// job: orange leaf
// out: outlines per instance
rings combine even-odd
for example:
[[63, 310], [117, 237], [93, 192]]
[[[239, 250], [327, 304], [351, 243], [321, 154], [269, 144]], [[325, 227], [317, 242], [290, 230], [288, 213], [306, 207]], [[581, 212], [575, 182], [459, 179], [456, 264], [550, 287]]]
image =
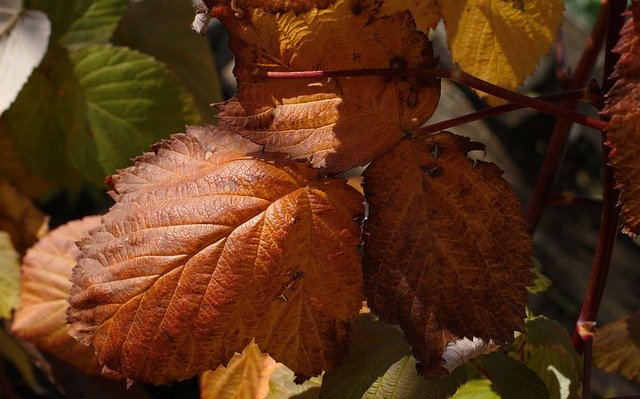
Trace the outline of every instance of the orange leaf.
[[220, 122], [238, 129], [241, 135], [264, 146], [267, 151], [282, 152], [295, 159], [303, 159], [327, 172], [343, 171], [369, 162], [402, 138], [405, 133], [417, 129], [433, 114], [439, 98], [439, 80], [393, 79], [380, 77], [340, 78], [319, 81], [299, 80], [264, 80], [253, 75], [256, 68], [275, 71], [295, 71], [324, 69], [430, 67], [436, 66], [431, 45], [425, 35], [417, 30], [409, 11], [376, 19], [375, 0], [350, 1], [340, 0], [325, 10], [310, 12], [296, 16], [292, 13], [270, 15], [256, 9], [248, 9], [243, 18], [236, 17], [230, 6], [213, 8], [212, 14], [223, 22], [231, 33], [230, 46], [236, 58], [235, 73], [240, 84], [237, 97], [221, 105]]
[[623, 232], [635, 237], [640, 231], [640, 164], [640, 159], [637, 154], [640, 150], [640, 106], [637, 99], [640, 94], [640, 80], [637, 73], [640, 68], [640, 14], [640, 3], [635, 1], [628, 12], [632, 17], [625, 24], [621, 31], [622, 35], [614, 51], [618, 52], [621, 56], [615, 67], [614, 76], [617, 80], [607, 95], [606, 105], [602, 111], [603, 115], [610, 117], [610, 121], [606, 129], [607, 145], [612, 148], [609, 161], [615, 170], [615, 176], [620, 194], [620, 202], [624, 223]]
[[260, 8], [272, 13], [277, 13], [291, 11], [298, 13], [309, 11], [313, 8], [324, 9], [332, 4], [337, 0], [205, 0], [205, 2], [209, 8], [221, 4], [233, 4], [234, 9], [239, 13], [244, 12], [239, 10], [249, 7], [254, 8]]
[[617, 372], [629, 379], [640, 383], [640, 311], [632, 315], [611, 323], [607, 324], [596, 330], [593, 345], [593, 356], [594, 364], [599, 367], [608, 372]]
[[418, 29], [428, 34], [429, 29], [435, 29], [438, 23], [442, 17], [440, 7], [439, 0], [377, 0], [381, 3], [378, 9], [378, 15], [390, 15], [397, 12], [405, 10], [410, 10]]
[[334, 367], [343, 354], [348, 323], [356, 317], [362, 301], [362, 279], [358, 254], [359, 226], [354, 220], [363, 216], [362, 196], [342, 180], [317, 178], [317, 170], [261, 153], [258, 146], [218, 127], [190, 128], [137, 159], [134, 165], [108, 180], [117, 203], [102, 219], [102, 225], [81, 247], [83, 255], [73, 273], [69, 318], [74, 336], [94, 346], [101, 361], [131, 379], [160, 384], [191, 377], [226, 362], [253, 339], [277, 360], [287, 365], [300, 376], [310, 376]]
[[513, 340], [513, 329], [522, 329], [527, 295], [526, 286], [531, 284], [531, 239], [521, 216], [518, 200], [501, 176], [502, 172], [494, 164], [478, 161], [475, 165], [466, 157], [469, 151], [483, 149], [482, 145], [463, 137], [444, 132], [419, 141], [404, 140], [369, 166], [364, 173], [364, 188], [370, 212], [364, 228], [366, 238], [363, 257], [366, 295], [369, 307], [386, 321], [400, 325], [413, 349], [415, 355], [423, 364], [426, 374], [432, 377], [446, 374], [441, 358], [448, 344], [459, 339], [476, 337], [498, 343]]
[[96, 228], [100, 222], [100, 217], [94, 216], [66, 224], [50, 232], [29, 250], [23, 260], [21, 290], [21, 306], [15, 313], [12, 329], [14, 334], [57, 356], [62, 360], [73, 365], [87, 374], [98, 375], [102, 369], [92, 349], [76, 341], [68, 335], [69, 327], [66, 323], [67, 300], [71, 286], [69, 279], [73, 268], [76, 264], [76, 258], [80, 252], [76, 245], [77, 241], [87, 237], [89, 230]]
[[20, 193], [8, 182], [0, 177], [0, 231], [5, 231], [10, 235], [16, 251], [23, 256], [27, 249], [35, 243], [38, 239], [47, 229], [47, 219], [44, 214], [35, 207], [31, 201]]

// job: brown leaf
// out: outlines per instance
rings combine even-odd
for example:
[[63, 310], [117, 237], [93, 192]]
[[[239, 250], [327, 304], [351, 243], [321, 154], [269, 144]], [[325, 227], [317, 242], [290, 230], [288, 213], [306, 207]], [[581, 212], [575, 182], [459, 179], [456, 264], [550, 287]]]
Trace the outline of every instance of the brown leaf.
[[640, 383], [640, 312], [636, 312], [635, 314], [604, 326], [596, 330], [593, 345], [593, 359], [596, 366], [603, 369], [608, 372], [617, 372], [629, 379]]
[[221, 128], [210, 127], [190, 129], [158, 145], [109, 181], [117, 204], [103, 217], [102, 225], [81, 248], [83, 253], [73, 274], [69, 318], [74, 336], [95, 347], [101, 361], [131, 379], [160, 384], [191, 377], [226, 362], [253, 339], [278, 361], [287, 365], [300, 376], [310, 376], [334, 367], [343, 353], [348, 323], [356, 317], [362, 301], [362, 278], [358, 255], [359, 227], [353, 219], [363, 217], [363, 197], [342, 180], [317, 178], [316, 170], [258, 152], [259, 147]]
[[436, 67], [432, 48], [426, 36], [417, 30], [409, 11], [382, 18], [375, 18], [375, 0], [348, 1], [340, 0], [329, 8], [296, 16], [292, 14], [271, 15], [255, 9], [248, 9], [243, 18], [236, 17], [231, 7], [215, 7], [211, 13], [223, 22], [231, 33], [230, 46], [236, 58], [235, 72], [239, 85], [237, 97], [219, 106], [221, 123], [238, 128], [241, 135], [264, 146], [267, 151], [283, 152], [292, 158], [309, 161], [312, 166], [323, 168], [325, 172], [337, 172], [368, 163], [403, 137], [423, 124], [434, 112], [439, 96], [439, 80], [394, 79], [379, 77], [339, 78], [318, 81], [300, 80], [266, 80], [253, 75], [256, 68], [273, 71], [297, 71], [322, 69]]
[[484, 149], [482, 145], [444, 131], [420, 141], [404, 140], [369, 166], [364, 173], [364, 188], [370, 212], [364, 226], [365, 242], [363, 259], [366, 297], [371, 310], [390, 323], [400, 325], [413, 349], [415, 355], [423, 364], [426, 374], [432, 377], [446, 374], [441, 359], [448, 343], [466, 337], [475, 337], [500, 343], [513, 340], [513, 329], [522, 329], [527, 295], [526, 286], [531, 284], [531, 240], [521, 215], [518, 201], [496, 166], [482, 161], [472, 162], [467, 157], [468, 151]]
[[37, 209], [30, 200], [21, 194], [8, 182], [0, 177], [0, 231], [5, 231], [10, 235], [15, 248], [22, 256], [38, 239], [38, 237], [46, 232], [47, 226], [47, 220], [44, 214]]
[[209, 9], [221, 4], [233, 4], [233, 7], [237, 10], [248, 8], [259, 8], [271, 13], [279, 13], [291, 11], [298, 13], [306, 12], [314, 8], [321, 9], [327, 8], [337, 0], [203, 0]]
[[640, 81], [638, 73], [640, 66], [640, 3], [634, 2], [628, 13], [633, 16], [625, 24], [621, 32], [621, 37], [614, 51], [618, 52], [621, 56], [615, 67], [615, 71], [613, 76], [616, 80], [613, 86], [607, 94], [607, 102], [601, 114], [610, 118], [610, 122], [605, 130], [608, 145], [612, 148], [609, 158], [609, 162], [615, 170], [615, 177], [620, 194], [620, 204], [624, 221], [623, 232], [635, 237], [640, 231], [640, 164], [640, 159], [637, 155], [640, 151], [640, 108], [637, 100], [640, 95]]
[[415, 21], [417, 28], [423, 32], [428, 33], [430, 29], [435, 29], [442, 17], [440, 7], [439, 0], [377, 0], [379, 4], [378, 13], [377, 15], [390, 15], [394, 13], [409, 9]]
[[21, 305], [15, 314], [12, 329], [14, 334], [33, 343], [39, 348], [55, 355], [62, 360], [90, 375], [100, 375], [102, 368], [95, 355], [93, 349], [78, 342], [68, 335], [69, 326], [66, 321], [67, 302], [71, 286], [70, 277], [80, 251], [76, 246], [76, 242], [88, 237], [90, 230], [100, 226], [100, 216], [92, 216], [66, 224], [53, 230], [29, 250], [23, 260], [21, 288]]

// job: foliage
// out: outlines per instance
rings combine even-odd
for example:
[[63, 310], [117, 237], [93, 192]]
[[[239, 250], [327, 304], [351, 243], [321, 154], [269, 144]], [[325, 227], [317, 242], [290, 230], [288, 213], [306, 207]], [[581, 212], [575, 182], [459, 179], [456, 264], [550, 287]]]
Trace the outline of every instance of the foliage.
[[[607, 101], [600, 120], [574, 111], [575, 104], [537, 100], [515, 92], [554, 42], [564, 6], [560, 0], [509, 1], [273, 0], [208, 0], [198, 5], [194, 29], [200, 33], [208, 19], [218, 18], [229, 32], [239, 90], [232, 99], [214, 106], [220, 111], [216, 119], [207, 104], [217, 99], [217, 80], [205, 43], [181, 28], [186, 8], [176, 0], [147, 0], [133, 4], [125, 0], [26, 0], [24, 6], [13, 0], [0, 0], [0, 54], [14, 55], [16, 43], [31, 43], [24, 60], [5, 63], [11, 81], [0, 100], [0, 171], [0, 293], [0, 316], [11, 321], [11, 333], [77, 369], [73, 372], [110, 378], [117, 384], [167, 384], [199, 376], [201, 398], [405, 398], [432, 397], [573, 398], [590, 393], [591, 330], [602, 293], [617, 222], [615, 181], [621, 192], [620, 206], [627, 233], [638, 234], [638, 164], [634, 156], [638, 136], [637, 75], [640, 1], [633, 1], [618, 46], [605, 48]], [[522, 215], [520, 203], [497, 165], [478, 159], [485, 145], [446, 131], [430, 132], [424, 126], [440, 103], [440, 78], [448, 78], [489, 95], [489, 102], [512, 102], [484, 112], [487, 117], [521, 105], [602, 130], [606, 142], [603, 220], [593, 271], [573, 340], [557, 322], [526, 311], [529, 292], [542, 293], [550, 284], [532, 263], [533, 212]], [[594, 364], [638, 380], [636, 315], [606, 326], [594, 336]], [[114, 203], [104, 214], [70, 222], [46, 234], [45, 216], [29, 199], [51, 198], [56, 189], [77, 197], [83, 191], [96, 193], [106, 188]], [[0, 354], [10, 359], [35, 392], [39, 388], [22, 350], [1, 330]], [[545, 208], [561, 157], [548, 156], [530, 206]], [[440, 68], [427, 32], [443, 20], [455, 68]], [[580, 92], [566, 90], [559, 99], [602, 103], [593, 86]], [[344, 178], [350, 169], [365, 166], [361, 191]], [[615, 8], [604, 5], [602, 13], [612, 27], [623, 24]], [[594, 59], [587, 49], [577, 71], [590, 70]], [[599, 44], [605, 34], [596, 25], [592, 39]], [[26, 37], [24, 24], [35, 23], [34, 37]], [[449, 123], [467, 123], [476, 114]], [[568, 87], [583, 85], [576, 76]]]

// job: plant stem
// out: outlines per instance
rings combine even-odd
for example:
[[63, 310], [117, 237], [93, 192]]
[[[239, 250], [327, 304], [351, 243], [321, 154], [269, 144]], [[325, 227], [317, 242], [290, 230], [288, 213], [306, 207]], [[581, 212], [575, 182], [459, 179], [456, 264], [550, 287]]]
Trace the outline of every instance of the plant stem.
[[[554, 126], [549, 144], [532, 195], [525, 212], [525, 218], [532, 235], [549, 201], [547, 197], [559, 174], [564, 152], [572, 123], [566, 119], [558, 119]], [[584, 86], [595, 63], [606, 34], [607, 18], [609, 7], [608, 1], [603, 1], [600, 8], [596, 22], [588, 39], [572, 79], [569, 83], [567, 88], [574, 89]], [[578, 102], [573, 101], [562, 104], [571, 109], [576, 109]]]
[[582, 380], [583, 384], [582, 395], [582, 399], [588, 399], [591, 397], [590, 386], [591, 376], [593, 339], [595, 328], [595, 322], [584, 322], [578, 328], [578, 333], [583, 343], [584, 352], [583, 371]]
[[369, 69], [326, 70], [310, 71], [267, 71], [259, 69], [254, 71], [254, 76], [270, 79], [316, 79], [342, 77], [386, 76], [397, 77], [446, 78], [486, 93], [535, 110], [568, 119], [572, 121], [601, 131], [607, 125], [602, 121], [562, 107], [509, 90], [478, 78], [459, 69], [436, 68], [418, 69], [410, 68], [406, 69], [394, 68], [374, 68]]

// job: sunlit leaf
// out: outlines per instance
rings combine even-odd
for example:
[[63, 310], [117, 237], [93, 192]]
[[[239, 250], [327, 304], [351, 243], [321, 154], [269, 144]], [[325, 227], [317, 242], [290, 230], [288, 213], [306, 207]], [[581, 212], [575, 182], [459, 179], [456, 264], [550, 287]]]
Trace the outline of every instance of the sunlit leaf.
[[428, 34], [429, 29], [434, 29], [442, 17], [438, 0], [380, 0], [380, 5], [378, 9], [378, 15], [388, 15], [405, 10], [410, 10], [411, 13], [418, 29]]
[[283, 152], [295, 159], [304, 159], [328, 172], [341, 171], [370, 162], [374, 156], [381, 154], [410, 131], [419, 127], [433, 114], [439, 97], [439, 81], [409, 78], [390, 79], [381, 77], [318, 80], [265, 80], [254, 75], [255, 70], [287, 71], [324, 69], [430, 67], [436, 66], [431, 45], [426, 36], [417, 30], [408, 11], [388, 17], [376, 18], [375, 0], [352, 1], [340, 0], [325, 10], [296, 15], [290, 13], [273, 15], [257, 10], [248, 10], [242, 19], [236, 17], [231, 7], [217, 7], [211, 12], [224, 23], [231, 33], [230, 46], [236, 61], [234, 72], [239, 83], [238, 96], [221, 106], [220, 120], [230, 126], [238, 128], [241, 135], [264, 146], [267, 151]]
[[447, 37], [453, 60], [461, 66], [463, 70], [483, 79], [510, 89], [515, 89], [524, 81], [525, 77], [533, 72], [541, 57], [548, 52], [556, 38], [558, 30], [563, 20], [564, 1], [560, 0], [521, 0], [499, 1], [471, 0], [448, 0], [439, 2], [446, 26]]
[[593, 346], [593, 361], [596, 366], [610, 372], [617, 372], [629, 379], [640, 383], [640, 312], [637, 312], [633, 315], [603, 326], [596, 330]]
[[43, 238], [27, 252], [22, 264], [21, 301], [12, 325], [12, 331], [18, 336], [33, 343], [38, 347], [57, 356], [62, 360], [73, 365], [87, 374], [98, 375], [102, 369], [92, 349], [78, 342], [68, 335], [69, 326], [66, 322], [66, 313], [68, 306], [68, 297], [71, 284], [69, 280], [72, 269], [76, 264], [76, 258], [80, 252], [75, 243], [88, 237], [88, 231], [100, 225], [100, 217], [94, 216], [71, 222], [55, 229]]
[[491, 381], [484, 379], [477, 379], [469, 381], [458, 390], [452, 397], [452, 399], [500, 399], [500, 397], [492, 388]]
[[520, 212], [520, 204], [500, 171], [495, 165], [480, 161], [472, 161], [467, 158], [468, 151], [482, 150], [483, 146], [451, 133], [440, 133], [418, 141], [404, 140], [372, 163], [364, 172], [364, 188], [370, 212], [364, 226], [365, 241], [363, 263], [367, 301], [372, 311], [388, 322], [400, 325], [413, 349], [413, 353], [423, 364], [426, 375], [435, 376], [446, 374], [441, 358], [449, 343], [465, 337], [475, 337], [498, 344], [513, 340], [513, 330], [523, 330], [527, 296], [526, 286], [531, 285], [531, 240]]
[[300, 384], [295, 382], [296, 376], [290, 369], [283, 365], [279, 364], [280, 365], [273, 373], [269, 382], [269, 390], [265, 399], [317, 399], [319, 395], [320, 389], [322, 382], [322, 376], [317, 377], [313, 377]]
[[621, 37], [614, 51], [620, 53], [620, 58], [616, 65], [614, 74], [615, 82], [607, 95], [606, 105], [602, 113], [611, 119], [605, 131], [608, 145], [612, 148], [609, 159], [610, 164], [614, 167], [617, 187], [620, 191], [620, 206], [624, 221], [623, 232], [635, 237], [640, 231], [640, 175], [638, 171], [640, 167], [640, 160], [637, 156], [640, 146], [638, 139], [640, 132], [640, 115], [637, 98], [640, 93], [640, 79], [638, 78], [640, 43], [640, 4], [634, 1], [628, 13], [631, 17], [625, 24], [621, 32]]
[[355, 219], [363, 216], [362, 196], [342, 180], [317, 177], [317, 170], [262, 154], [259, 147], [220, 127], [193, 128], [153, 147], [154, 151], [136, 159], [135, 165], [108, 179], [117, 204], [103, 217], [102, 224], [81, 247], [83, 253], [73, 274], [69, 318], [73, 336], [94, 347], [103, 363], [133, 380], [161, 383], [188, 378], [227, 362], [235, 352], [242, 350], [252, 339], [273, 358], [291, 368], [301, 379], [335, 367], [345, 351], [348, 324], [356, 317], [362, 301], [362, 282], [357, 248], [360, 232]]
[[0, 231], [0, 319], [10, 319], [12, 314], [12, 310], [17, 307], [19, 303], [20, 281], [20, 271], [19, 256], [13, 247], [10, 235], [4, 231]]
[[[291, 11], [298, 13], [308, 11], [314, 8], [324, 9], [337, 1], [335, 0], [220, 0], [214, 2], [216, 3], [229, 4], [233, 4], [238, 14], [242, 13], [244, 8], [260, 8], [271, 13], [277, 13]], [[205, 3], [215, 3], [211, 0], [205, 0]]]
[[41, 234], [46, 233], [47, 221], [44, 214], [36, 208], [32, 202], [17, 191], [13, 186], [0, 177], [0, 230], [8, 233], [11, 238], [14, 247], [19, 254], [24, 254], [28, 248], [36, 242]]
[[129, 0], [94, 0], [89, 6], [81, 17], [75, 20], [60, 40], [60, 43], [69, 48], [76, 49], [83, 46], [107, 42], [111, 37], [120, 20], [123, 13], [129, 4]]

